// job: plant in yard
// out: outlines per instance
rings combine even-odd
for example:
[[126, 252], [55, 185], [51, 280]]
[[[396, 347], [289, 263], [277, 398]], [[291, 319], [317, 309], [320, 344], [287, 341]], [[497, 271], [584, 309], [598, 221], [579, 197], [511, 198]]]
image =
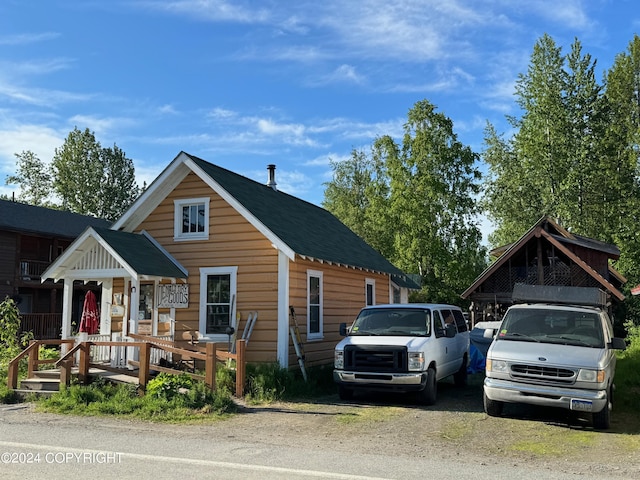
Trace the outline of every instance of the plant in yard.
[[146, 395], [153, 397], [162, 398], [167, 400], [171, 400], [177, 395], [193, 387], [194, 382], [190, 376], [184, 373], [179, 375], [176, 375], [162, 372], [148, 382], [146, 389]]

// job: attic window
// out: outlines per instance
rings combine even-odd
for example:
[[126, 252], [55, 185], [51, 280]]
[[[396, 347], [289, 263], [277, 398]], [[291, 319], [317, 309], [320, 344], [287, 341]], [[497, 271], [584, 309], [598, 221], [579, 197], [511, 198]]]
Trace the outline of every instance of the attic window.
[[195, 198], [193, 199], [183, 199], [174, 201], [174, 240], [178, 241], [193, 240], [206, 240], [209, 236], [209, 198]]

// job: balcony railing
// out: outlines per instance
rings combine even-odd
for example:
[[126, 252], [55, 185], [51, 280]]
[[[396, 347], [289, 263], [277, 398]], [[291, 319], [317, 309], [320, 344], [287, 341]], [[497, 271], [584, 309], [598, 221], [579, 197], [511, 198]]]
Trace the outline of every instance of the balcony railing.
[[57, 339], [61, 337], [62, 321], [62, 313], [24, 313], [19, 316], [21, 316], [20, 334], [27, 332], [33, 332], [34, 338], [37, 339]]
[[51, 262], [34, 260], [20, 260], [20, 276], [23, 281], [31, 281], [29, 280], [39, 281], [43, 272], [51, 265]]

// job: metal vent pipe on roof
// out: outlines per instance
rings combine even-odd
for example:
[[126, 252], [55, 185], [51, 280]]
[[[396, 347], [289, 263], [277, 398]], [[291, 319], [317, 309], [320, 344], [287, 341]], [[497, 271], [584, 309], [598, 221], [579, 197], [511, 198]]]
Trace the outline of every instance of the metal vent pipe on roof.
[[268, 172], [268, 179], [267, 186], [271, 187], [274, 191], [277, 191], [276, 183], [275, 178], [275, 173], [276, 165], [274, 164], [270, 164], [267, 166]]

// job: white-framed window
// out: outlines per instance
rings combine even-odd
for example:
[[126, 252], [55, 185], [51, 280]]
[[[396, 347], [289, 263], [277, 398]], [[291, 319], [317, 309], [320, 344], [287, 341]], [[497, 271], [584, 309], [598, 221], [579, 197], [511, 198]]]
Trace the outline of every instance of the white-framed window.
[[370, 306], [375, 305], [375, 280], [367, 278], [365, 281], [365, 305]]
[[202, 198], [197, 198], [174, 200], [174, 240], [178, 241], [185, 240], [206, 240], [209, 236], [209, 207], [210, 199], [206, 197]]
[[227, 327], [237, 328], [235, 317], [235, 303], [237, 284], [237, 267], [233, 266], [226, 267], [212, 267], [200, 269], [200, 297], [199, 330], [202, 339], [213, 341], [228, 341]]
[[323, 338], [323, 271], [307, 270], [307, 340], [319, 339]]

